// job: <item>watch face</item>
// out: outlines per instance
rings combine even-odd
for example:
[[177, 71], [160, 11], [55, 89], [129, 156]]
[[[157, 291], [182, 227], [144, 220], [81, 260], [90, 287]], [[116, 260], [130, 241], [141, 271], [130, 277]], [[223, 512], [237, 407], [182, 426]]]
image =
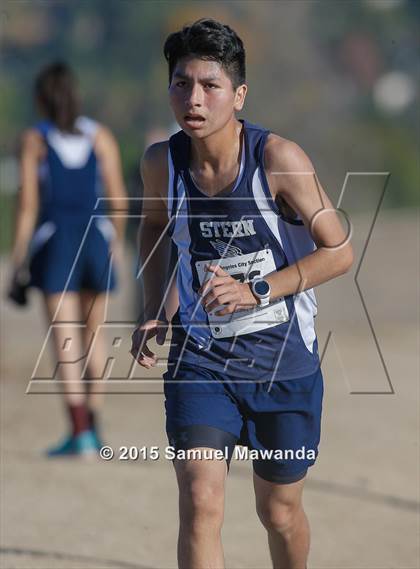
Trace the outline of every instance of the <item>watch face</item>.
[[266, 281], [262, 280], [263, 281], [257, 281], [254, 285], [254, 290], [256, 294], [260, 296], [264, 296], [268, 294], [270, 292], [270, 288], [268, 283]]

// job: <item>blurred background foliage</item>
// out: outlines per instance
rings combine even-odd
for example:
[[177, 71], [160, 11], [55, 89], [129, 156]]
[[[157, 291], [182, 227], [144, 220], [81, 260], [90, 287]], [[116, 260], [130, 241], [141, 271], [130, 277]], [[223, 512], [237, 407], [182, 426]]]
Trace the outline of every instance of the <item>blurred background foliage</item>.
[[[16, 157], [22, 130], [37, 121], [32, 99], [33, 79], [39, 68], [55, 59], [63, 59], [72, 65], [78, 76], [84, 113], [107, 124], [118, 138], [122, 153], [124, 172], [130, 194], [137, 197], [142, 192], [138, 172], [139, 159], [147, 144], [175, 129], [167, 101], [167, 68], [162, 53], [163, 42], [169, 33], [201, 17], [213, 17], [231, 25], [243, 39], [246, 47], [249, 91], [243, 116], [297, 142], [309, 155], [327, 192], [336, 203], [347, 172], [391, 172], [383, 208], [412, 208], [418, 205], [419, 174], [418, 67], [420, 1], [414, 0], [298, 1], [239, 1], [77, 0], [40, 2], [32, 1], [3, 1], [0, 11], [1, 41], [1, 72], [0, 141], [2, 250], [9, 248], [15, 198], [18, 182]], [[354, 210], [367, 208], [370, 200], [370, 184], [351, 183], [345, 201]]]

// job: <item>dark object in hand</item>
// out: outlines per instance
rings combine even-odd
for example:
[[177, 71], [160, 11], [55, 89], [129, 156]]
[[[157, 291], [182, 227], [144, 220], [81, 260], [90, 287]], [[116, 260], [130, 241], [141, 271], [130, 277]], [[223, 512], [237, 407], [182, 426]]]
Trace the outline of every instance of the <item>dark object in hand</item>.
[[8, 293], [8, 298], [20, 306], [24, 306], [28, 304], [27, 291], [29, 287], [30, 280], [30, 276], [29, 271], [25, 268], [21, 268], [16, 271], [13, 276], [12, 281]]

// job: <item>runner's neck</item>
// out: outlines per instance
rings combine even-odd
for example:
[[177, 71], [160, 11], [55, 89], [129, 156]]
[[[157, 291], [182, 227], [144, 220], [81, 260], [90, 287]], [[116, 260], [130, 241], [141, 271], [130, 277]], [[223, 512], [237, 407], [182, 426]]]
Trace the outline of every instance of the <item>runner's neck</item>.
[[229, 170], [234, 163], [239, 164], [241, 143], [242, 136], [244, 127], [240, 121], [235, 120], [232, 126], [228, 125], [220, 131], [209, 137], [204, 140], [191, 139], [189, 163], [190, 168], [195, 172], [211, 171], [216, 175]]
[[[222, 167], [219, 161], [215, 171], [210, 160], [204, 160], [201, 167], [194, 167], [190, 166], [189, 171], [190, 176], [194, 184], [199, 191], [205, 195], [211, 196], [221, 194], [233, 192], [237, 187], [240, 181], [243, 172], [245, 156], [244, 147], [244, 128], [242, 124], [238, 122], [240, 129], [237, 133], [237, 140], [238, 146], [235, 152], [236, 158], [233, 165], [228, 163], [228, 167]], [[200, 178], [213, 186], [224, 186], [221, 190], [214, 191], [213, 189], [203, 189], [202, 184], [197, 180]], [[191, 145], [191, 153], [193, 156], [195, 146]], [[194, 163], [194, 158], [190, 156], [190, 163]], [[219, 179], [223, 183], [217, 183]], [[233, 170], [234, 176], [231, 175]]]

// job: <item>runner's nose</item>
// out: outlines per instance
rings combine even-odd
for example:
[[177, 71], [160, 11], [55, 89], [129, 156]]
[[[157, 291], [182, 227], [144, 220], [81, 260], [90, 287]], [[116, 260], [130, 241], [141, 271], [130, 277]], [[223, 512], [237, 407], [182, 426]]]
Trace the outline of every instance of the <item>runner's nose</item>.
[[189, 96], [187, 102], [187, 107], [189, 112], [191, 112], [198, 108], [202, 107], [203, 99], [203, 88], [198, 84], [194, 84], [191, 88], [189, 92]]

